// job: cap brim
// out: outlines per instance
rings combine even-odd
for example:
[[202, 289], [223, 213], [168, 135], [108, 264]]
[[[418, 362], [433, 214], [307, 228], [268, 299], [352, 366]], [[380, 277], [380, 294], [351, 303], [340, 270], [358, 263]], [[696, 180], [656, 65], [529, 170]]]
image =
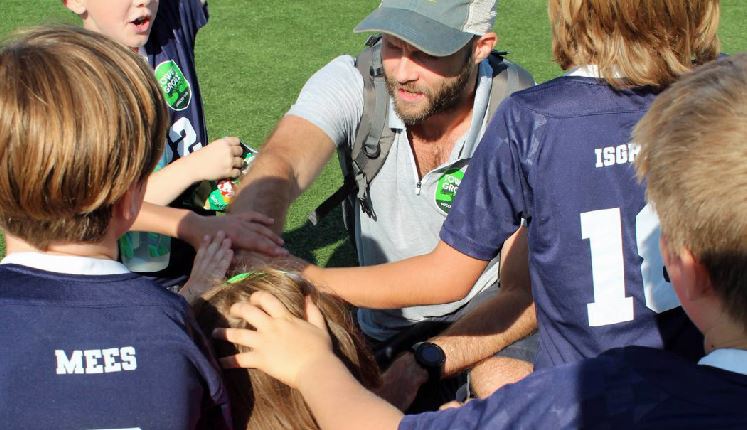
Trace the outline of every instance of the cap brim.
[[467, 44], [474, 35], [470, 33], [462, 32], [409, 10], [381, 7], [373, 12], [355, 27], [354, 32], [379, 32], [389, 34], [401, 39], [428, 54], [441, 57], [451, 55]]

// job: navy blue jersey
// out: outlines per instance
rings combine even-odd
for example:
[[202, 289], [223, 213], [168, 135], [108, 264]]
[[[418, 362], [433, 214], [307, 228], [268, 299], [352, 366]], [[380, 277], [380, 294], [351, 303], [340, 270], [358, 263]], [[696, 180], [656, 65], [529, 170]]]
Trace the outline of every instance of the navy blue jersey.
[[196, 34], [207, 22], [208, 16], [206, 7], [198, 0], [162, 0], [147, 43], [144, 48], [148, 60], [162, 89], [171, 117], [171, 127], [168, 133], [166, 150], [160, 165], [162, 166], [195, 151], [208, 143], [206, 127], [200, 89], [196, 73], [194, 51]]
[[747, 375], [708, 366], [694, 364], [670, 353], [646, 347], [628, 347], [609, 351], [597, 357], [562, 366], [537, 371], [518, 383], [504, 387], [484, 400], [474, 400], [459, 408], [405, 417], [398, 427], [402, 430], [531, 429], [731, 429], [747, 429], [747, 410], [743, 407], [747, 394]]
[[535, 363], [536, 369], [595, 356], [611, 348], [634, 345], [681, 350], [695, 358], [702, 353], [702, 338], [681, 309], [671, 287], [663, 276], [663, 266], [658, 248], [658, 218], [645, 201], [644, 186], [636, 180], [633, 163], [639, 148], [631, 140], [632, 128], [647, 110], [655, 95], [651, 89], [616, 91], [597, 78], [566, 76], [514, 94], [499, 109], [480, 143], [441, 233], [441, 239], [464, 254], [487, 261], [495, 256], [504, 242], [519, 226], [522, 218], [527, 219], [531, 279], [540, 330], [540, 349]]
[[227, 399], [216, 362], [208, 355], [207, 346], [184, 300], [140, 276], [133, 274], [101, 275], [72, 275], [53, 273], [12, 264], [2, 264], [0, 268], [0, 403], [0, 421], [2, 428], [25, 429], [158, 429], [229, 428], [230, 420]]
[[[169, 109], [171, 122], [163, 155], [155, 170], [160, 169], [174, 161], [199, 149], [208, 143], [208, 138], [200, 89], [196, 73], [194, 52], [196, 33], [207, 23], [208, 17], [207, 7], [198, 0], [161, 0], [149, 39], [141, 52], [152, 67]], [[163, 286], [170, 287], [183, 283], [190, 271], [193, 252], [190, 245], [155, 233], [129, 232], [120, 241], [121, 260], [133, 271], [150, 275]], [[194, 207], [191, 188], [175, 205]]]

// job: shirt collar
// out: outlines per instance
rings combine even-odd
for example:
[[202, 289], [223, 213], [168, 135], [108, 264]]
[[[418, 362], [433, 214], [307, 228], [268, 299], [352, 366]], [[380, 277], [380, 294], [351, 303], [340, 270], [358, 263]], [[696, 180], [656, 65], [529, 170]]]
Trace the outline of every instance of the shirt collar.
[[[565, 76], [587, 77], [592, 78], [602, 78], [599, 71], [599, 67], [596, 65], [585, 65], [581, 66], [575, 67], [566, 72]], [[613, 74], [613, 78], [622, 78], [623, 76], [618, 69]]]
[[7, 255], [0, 263], [1, 264], [15, 264], [49, 272], [76, 275], [115, 275], [131, 273], [126, 267], [117, 261], [77, 256], [59, 255], [40, 252], [18, 252]]
[[723, 348], [725, 349], [716, 349], [701, 359], [698, 363], [700, 365], [706, 365], [741, 374], [747, 375], [747, 350], [733, 349]]

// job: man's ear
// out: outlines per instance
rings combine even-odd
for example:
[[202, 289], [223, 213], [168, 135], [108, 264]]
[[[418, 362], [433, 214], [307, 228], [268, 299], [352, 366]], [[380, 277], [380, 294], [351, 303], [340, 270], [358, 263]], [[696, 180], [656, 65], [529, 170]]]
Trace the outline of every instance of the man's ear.
[[86, 7], [85, 0], [62, 0], [64, 6], [71, 11], [77, 15], [82, 16], [86, 11]]
[[477, 38], [473, 46], [473, 57], [476, 64], [482, 61], [488, 57], [498, 41], [497, 35], [493, 32], [489, 32]]

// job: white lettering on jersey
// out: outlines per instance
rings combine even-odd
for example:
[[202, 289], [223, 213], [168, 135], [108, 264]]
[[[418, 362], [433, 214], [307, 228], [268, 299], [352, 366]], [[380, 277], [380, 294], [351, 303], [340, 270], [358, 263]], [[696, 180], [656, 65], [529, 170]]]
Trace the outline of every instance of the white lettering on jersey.
[[127, 346], [128, 347], [101, 349], [79, 350], [72, 351], [69, 357], [64, 350], [55, 350], [56, 362], [57, 364], [56, 373], [60, 375], [67, 374], [93, 374], [110, 373], [124, 371], [132, 371], [137, 369], [136, 352], [135, 347]]
[[595, 167], [599, 168], [625, 164], [628, 163], [633, 163], [640, 150], [640, 145], [633, 143], [629, 143], [615, 146], [610, 146], [599, 149], [595, 149], [596, 161]]

